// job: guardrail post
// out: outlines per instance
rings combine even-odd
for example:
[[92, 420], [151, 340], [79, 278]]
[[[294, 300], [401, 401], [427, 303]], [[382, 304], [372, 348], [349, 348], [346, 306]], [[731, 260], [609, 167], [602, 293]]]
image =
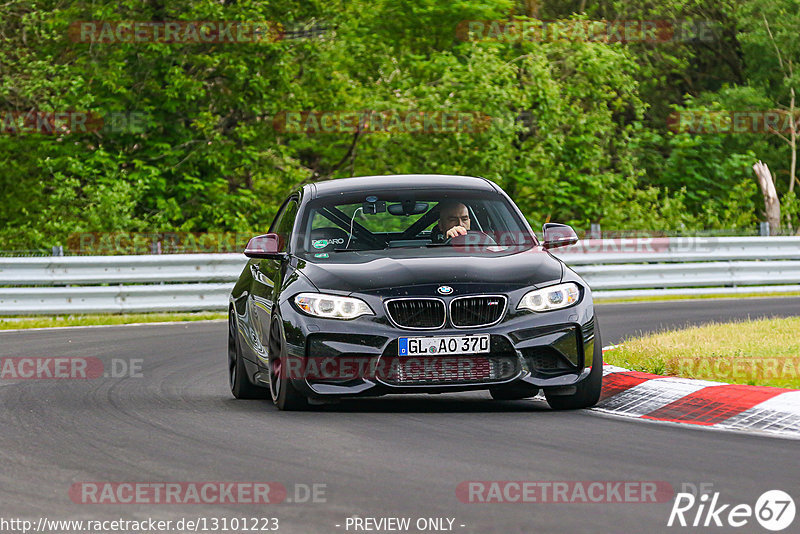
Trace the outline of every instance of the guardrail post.
[[762, 236], [770, 236], [770, 226], [769, 222], [760, 222], [759, 225], [759, 235]]
[[57, 245], [59, 246], [53, 246], [52, 249], [52, 256], [62, 256], [64, 255], [63, 250], [63, 246], [61, 245]]
[[601, 225], [598, 223], [591, 223], [590, 228], [590, 238], [595, 239], [602, 239], [602, 234]]

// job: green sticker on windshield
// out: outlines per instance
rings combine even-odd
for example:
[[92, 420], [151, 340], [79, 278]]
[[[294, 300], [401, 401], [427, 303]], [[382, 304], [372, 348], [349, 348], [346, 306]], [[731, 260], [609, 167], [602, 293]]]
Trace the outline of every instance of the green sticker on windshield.
[[316, 240], [312, 241], [312, 246], [315, 248], [320, 249], [324, 248], [329, 245], [328, 244], [328, 240], [324, 239], [320, 239], [322, 240]]
[[329, 258], [329, 254], [327, 253], [318, 253], [313, 256], [316, 258]]

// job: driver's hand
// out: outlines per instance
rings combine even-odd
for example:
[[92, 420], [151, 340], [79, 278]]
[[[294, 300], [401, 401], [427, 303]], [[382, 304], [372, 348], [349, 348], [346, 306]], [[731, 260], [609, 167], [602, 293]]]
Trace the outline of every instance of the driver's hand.
[[449, 239], [459, 235], [467, 235], [467, 230], [462, 226], [458, 225], [453, 227], [446, 232], [445, 237]]

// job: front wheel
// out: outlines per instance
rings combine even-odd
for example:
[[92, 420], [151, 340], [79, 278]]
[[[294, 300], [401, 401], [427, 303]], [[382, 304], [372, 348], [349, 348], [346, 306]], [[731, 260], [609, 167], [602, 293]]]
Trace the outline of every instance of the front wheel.
[[309, 405], [308, 399], [295, 389], [288, 374], [290, 370], [286, 363], [285, 345], [281, 331], [279, 319], [275, 318], [271, 326], [268, 353], [270, 388], [272, 402], [282, 411], [298, 411], [307, 409]]
[[229, 383], [231, 391], [234, 397], [238, 399], [248, 399], [265, 398], [266, 394], [265, 388], [259, 387], [252, 384], [249, 380], [243, 359], [239, 350], [237, 324], [235, 315], [232, 309], [229, 312], [228, 348], [228, 367]]
[[555, 410], [564, 410], [588, 408], [594, 406], [599, 400], [602, 388], [603, 364], [602, 344], [599, 329], [596, 321], [595, 323], [595, 331], [592, 366], [589, 376], [582, 382], [576, 386], [577, 391], [569, 395], [556, 395], [545, 390], [545, 396], [550, 407]]

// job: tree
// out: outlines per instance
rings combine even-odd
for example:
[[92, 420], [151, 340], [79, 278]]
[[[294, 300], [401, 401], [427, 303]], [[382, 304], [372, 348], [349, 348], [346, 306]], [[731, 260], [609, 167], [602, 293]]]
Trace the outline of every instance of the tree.
[[[799, 117], [796, 100], [796, 91], [800, 78], [795, 67], [800, 59], [800, 37], [796, 31], [800, 21], [800, 14], [796, 0], [751, 0], [740, 7], [742, 30], [739, 34], [745, 56], [747, 82], [752, 86], [759, 89], [771, 103], [771, 109], [777, 109], [784, 119], [779, 123], [788, 125], [788, 131], [768, 126], [768, 131], [773, 134], [788, 147], [788, 190], [783, 191], [788, 209], [783, 210], [787, 225], [791, 232], [796, 215], [794, 208], [794, 191], [797, 178], [798, 123]], [[770, 202], [771, 198], [765, 197], [765, 202]], [[784, 164], [777, 167], [785, 168]]]
[[755, 172], [764, 198], [767, 221], [770, 226], [770, 235], [777, 235], [780, 227], [780, 205], [774, 183], [773, 178], [767, 165], [759, 160], [753, 167]]

